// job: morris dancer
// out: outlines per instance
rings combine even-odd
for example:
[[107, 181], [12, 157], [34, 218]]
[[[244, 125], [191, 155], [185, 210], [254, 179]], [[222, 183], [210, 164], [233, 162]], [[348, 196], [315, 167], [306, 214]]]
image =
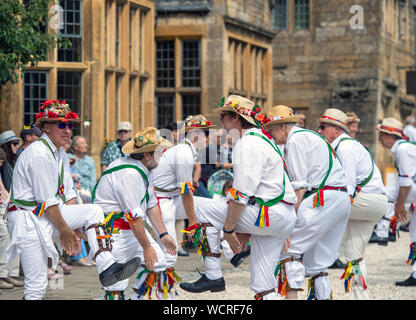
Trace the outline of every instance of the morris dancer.
[[[158, 167], [153, 170], [153, 182], [155, 189], [155, 194], [159, 202], [162, 214], [163, 221], [166, 226], [168, 234], [174, 239], [177, 239], [175, 224], [175, 220], [188, 218], [191, 226], [196, 223], [195, 208], [200, 204], [207, 201], [213, 201], [212, 199], [195, 196], [193, 194], [194, 188], [192, 184], [192, 179], [194, 167], [198, 154], [198, 150], [206, 148], [206, 135], [211, 128], [216, 127], [202, 115], [188, 116], [184, 121], [185, 127], [184, 132], [187, 133], [187, 138], [179, 137], [179, 143], [163, 153], [160, 159]], [[168, 253], [162, 244], [166, 258], [167, 267], [173, 269], [177, 261], [177, 255]]]
[[[394, 158], [394, 163], [398, 173], [398, 184], [386, 186], [386, 191], [388, 199], [387, 211], [385, 215], [385, 219], [380, 220], [377, 226], [376, 233], [381, 237], [387, 237], [390, 219], [395, 218], [400, 222], [405, 222], [407, 219], [407, 213], [406, 208], [410, 207], [416, 200], [416, 144], [408, 141], [404, 139], [403, 130], [403, 124], [398, 120], [394, 118], [387, 118], [378, 126], [379, 136], [379, 140], [384, 148], [390, 149]], [[413, 265], [413, 271], [409, 278], [400, 282], [396, 282], [396, 286], [416, 286], [416, 266], [415, 262], [416, 256], [416, 215], [413, 214], [410, 221], [410, 253], [407, 262]]]
[[347, 117], [346, 126], [348, 127], [350, 136], [355, 139], [356, 137], [356, 135], [359, 129], [360, 119], [354, 112], [347, 112]]
[[369, 300], [366, 281], [366, 267], [363, 259], [366, 246], [371, 236], [374, 226], [386, 212], [387, 200], [381, 174], [375, 163], [370, 151], [359, 142], [348, 135], [347, 115], [339, 109], [327, 109], [320, 120], [321, 125], [317, 131], [330, 142], [335, 150], [346, 172], [348, 194], [350, 195], [352, 204], [350, 216], [339, 252], [341, 256], [345, 258], [347, 262], [342, 278], [345, 279], [345, 289], [347, 293], [352, 292], [352, 298], [359, 300]]
[[100, 207], [92, 204], [77, 205], [72, 185], [72, 180], [69, 170], [69, 160], [62, 146], [68, 143], [73, 126], [80, 123], [78, 114], [74, 113], [65, 102], [46, 100], [41, 107], [41, 112], [36, 115], [36, 126], [42, 128], [44, 133], [40, 139], [29, 146], [19, 157], [14, 170], [12, 187], [8, 209], [8, 228], [11, 238], [11, 243], [7, 250], [7, 257], [9, 262], [15, 256], [20, 254], [25, 280], [24, 300], [42, 299], [48, 283], [47, 270], [48, 257], [52, 258], [52, 268], [55, 269], [59, 256], [52, 241], [53, 240], [70, 255], [76, 255], [80, 247], [80, 233], [73, 231], [85, 227], [91, 254], [95, 257], [100, 281], [103, 286], [108, 286], [127, 278], [135, 272], [140, 264], [140, 258], [134, 258], [123, 264], [116, 262], [111, 252], [110, 240], [103, 227], [104, 216]]
[[346, 188], [347, 184], [344, 170], [329, 142], [315, 132], [297, 127], [298, 117], [294, 116], [291, 108], [281, 105], [272, 108], [267, 114], [265, 122], [266, 129], [270, 131], [277, 144], [285, 144], [285, 159], [287, 160], [291, 181], [297, 195], [297, 202], [295, 206], [297, 213], [297, 222], [288, 242], [289, 248], [280, 263], [279, 277], [281, 285], [281, 294], [291, 299], [297, 299], [297, 291], [302, 290], [305, 274], [311, 277], [309, 299], [316, 299], [323, 300], [331, 298], [331, 288], [328, 273], [328, 268], [335, 260], [347, 223], [351, 208], [350, 200]]
[[261, 109], [251, 101], [239, 96], [232, 95], [220, 103], [221, 107], [215, 111], [220, 114], [222, 124], [226, 130], [238, 132], [240, 138], [233, 147], [232, 159], [234, 176], [233, 185], [228, 194], [228, 203], [222, 200], [201, 204], [197, 209], [198, 224], [190, 227], [195, 228], [196, 234], [195, 238], [199, 240], [207, 272], [200, 279], [193, 283], [181, 283], [180, 287], [187, 291], [196, 293], [206, 291], [217, 292], [225, 290], [225, 283], [221, 270], [220, 246], [221, 240], [221, 230], [234, 253], [238, 253], [245, 248], [249, 239], [251, 243], [251, 289], [256, 292], [255, 299], [273, 300], [278, 298], [276, 291], [277, 282], [274, 274], [283, 244], [295, 225], [296, 216], [293, 204], [297, 199], [286, 173], [281, 153], [271, 137], [261, 126], [256, 118]]
[[[114, 240], [113, 247], [113, 255], [117, 261], [122, 262], [138, 256], [145, 263], [138, 269], [138, 276], [133, 286], [133, 292], [132, 299], [142, 299], [147, 295], [151, 298], [152, 287], [156, 287], [155, 294], [160, 299], [166, 299], [175, 297], [172, 291], [176, 282], [175, 274], [166, 267], [166, 260], [162, 250], [145, 227], [145, 216], [149, 219], [155, 227], [158, 237], [170, 254], [176, 254], [176, 242], [167, 233], [161, 215], [157, 200], [154, 196], [154, 192], [151, 173], [157, 165], [157, 158], [161, 155], [161, 150], [171, 145], [168, 141], [157, 136], [157, 129], [149, 127], [138, 132], [123, 148], [123, 153], [130, 156], [118, 159], [111, 163], [104, 173], [93, 191], [94, 203], [102, 206], [106, 219], [107, 226], [112, 231]], [[126, 279], [110, 287], [105, 288], [105, 300], [114, 299], [124, 300], [124, 293], [130, 280]]]

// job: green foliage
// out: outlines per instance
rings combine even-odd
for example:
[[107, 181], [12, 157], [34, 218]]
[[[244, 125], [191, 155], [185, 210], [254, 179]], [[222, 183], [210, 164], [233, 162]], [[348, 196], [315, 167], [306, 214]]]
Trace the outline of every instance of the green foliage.
[[[22, 73], [27, 65], [35, 66], [40, 61], [44, 60], [48, 49], [63, 43], [59, 38], [58, 34], [52, 32], [48, 33], [49, 13], [50, 6], [54, 4], [54, 0], [0, 0], [0, 86], [10, 82], [15, 83], [19, 77], [19, 71]], [[64, 46], [68, 46], [65, 42]]]

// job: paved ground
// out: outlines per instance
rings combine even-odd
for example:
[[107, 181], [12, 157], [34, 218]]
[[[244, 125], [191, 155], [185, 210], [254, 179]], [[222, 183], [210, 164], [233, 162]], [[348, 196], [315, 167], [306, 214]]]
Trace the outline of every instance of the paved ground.
[[[411, 272], [411, 267], [405, 263], [409, 252], [409, 233], [402, 232], [400, 238], [386, 247], [375, 244], [370, 244], [366, 251], [365, 258], [367, 262], [368, 277], [367, 281], [370, 298], [377, 300], [416, 300], [416, 287], [398, 287], [394, 285], [395, 281], [407, 279]], [[51, 281], [44, 298], [48, 300], [76, 300], [101, 299], [102, 293], [95, 267], [86, 267], [74, 266], [72, 273], [59, 280]], [[223, 268], [227, 291], [219, 293], [213, 293], [193, 294], [185, 292], [178, 287], [178, 299], [183, 300], [252, 300], [254, 293], [249, 289], [250, 279], [250, 259], [248, 259], [238, 268], [234, 268], [228, 261], [223, 261]], [[188, 257], [179, 257], [177, 268], [178, 275], [185, 281], [190, 281], [198, 279], [198, 274], [195, 270], [199, 268], [203, 273], [204, 269], [200, 256], [193, 253]], [[343, 281], [339, 279], [344, 271], [339, 269], [330, 269], [330, 277], [333, 290], [334, 300], [340, 300], [347, 299], [343, 287]], [[4, 290], [0, 296], [0, 300], [20, 300], [23, 296], [23, 289]], [[306, 299], [307, 282], [305, 280], [305, 292], [300, 295], [300, 299]], [[125, 296], [130, 297], [130, 288]], [[135, 278], [131, 277], [131, 284]]]

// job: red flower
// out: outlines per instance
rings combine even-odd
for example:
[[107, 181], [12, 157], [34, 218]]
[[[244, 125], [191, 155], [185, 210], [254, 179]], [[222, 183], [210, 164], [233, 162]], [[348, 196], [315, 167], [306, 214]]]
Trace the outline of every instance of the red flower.
[[51, 105], [52, 103], [53, 105], [53, 101], [48, 99], [47, 99], [41, 104], [40, 109], [42, 110], [47, 106]]
[[41, 113], [37, 113], [35, 116], [35, 119], [36, 121], [41, 118], [44, 117], [44, 113], [43, 112], [39, 112]]
[[49, 111], [47, 115], [47, 118], [53, 119], [57, 119], [57, 114], [53, 112]]
[[79, 115], [78, 117], [78, 114], [72, 111], [67, 114], [65, 116], [66, 119], [74, 119], [74, 120], [78, 119]]

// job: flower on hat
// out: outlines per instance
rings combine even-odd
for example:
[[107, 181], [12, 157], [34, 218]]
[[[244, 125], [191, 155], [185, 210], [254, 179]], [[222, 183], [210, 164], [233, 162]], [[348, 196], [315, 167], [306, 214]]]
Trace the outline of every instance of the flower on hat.
[[74, 119], [74, 120], [78, 119], [79, 115], [72, 111], [71, 111], [64, 117], [67, 119]]
[[57, 113], [56, 113], [52, 111], [48, 111], [47, 116], [45, 117], [53, 119], [57, 119]]

